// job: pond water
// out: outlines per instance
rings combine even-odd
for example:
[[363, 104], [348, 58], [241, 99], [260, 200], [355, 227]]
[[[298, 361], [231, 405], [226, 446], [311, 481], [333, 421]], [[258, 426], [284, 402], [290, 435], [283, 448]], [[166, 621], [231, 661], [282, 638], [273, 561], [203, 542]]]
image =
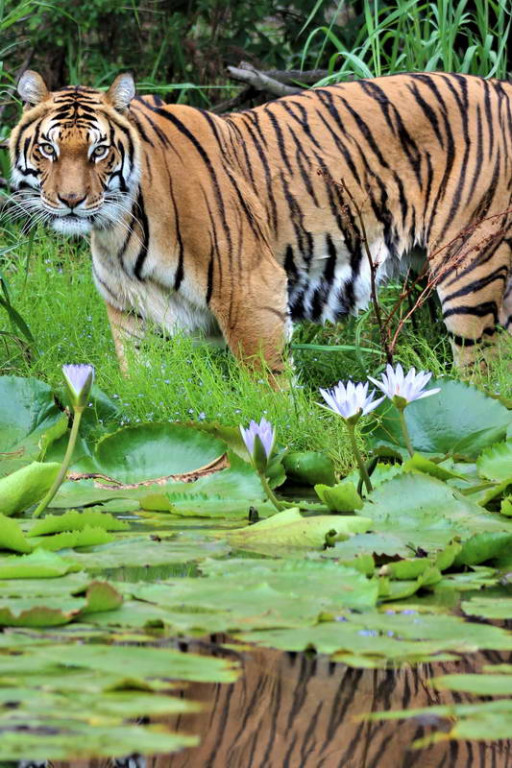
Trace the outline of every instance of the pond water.
[[[428, 684], [433, 676], [446, 673], [479, 671], [484, 664], [510, 662], [510, 654], [481, 653], [461, 658], [458, 662], [406, 666], [398, 670], [355, 669], [314, 654], [286, 653], [269, 650], [223, 650], [216, 643], [181, 644], [182, 649], [230, 656], [242, 660], [243, 673], [235, 684], [192, 683], [183, 696], [204, 705], [199, 713], [167, 717], [165, 722], [174, 732], [200, 734], [200, 745], [174, 754], [139, 759], [139, 765], [152, 768], [508, 768], [512, 763], [512, 741], [468, 742], [444, 741], [417, 751], [411, 748], [412, 742], [439, 730], [447, 730], [449, 724], [435, 717], [407, 721], [373, 722], [361, 720], [360, 716], [368, 713], [474, 700], [464, 694], [434, 691]], [[112, 761], [99, 760], [54, 763], [55, 768], [99, 768], [110, 765]]]

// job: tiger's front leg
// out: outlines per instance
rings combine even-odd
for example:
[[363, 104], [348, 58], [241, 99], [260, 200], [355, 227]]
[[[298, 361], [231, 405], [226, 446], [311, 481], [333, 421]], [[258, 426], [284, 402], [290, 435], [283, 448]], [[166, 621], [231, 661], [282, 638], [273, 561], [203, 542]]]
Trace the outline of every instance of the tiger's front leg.
[[106, 301], [107, 312], [110, 325], [115, 348], [118, 359], [121, 372], [124, 376], [128, 375], [127, 346], [129, 346], [136, 349], [137, 342], [143, 339], [144, 335], [144, 322], [142, 318], [133, 313], [123, 312], [107, 302]]
[[212, 295], [210, 305], [226, 341], [233, 354], [251, 369], [269, 374], [271, 385], [277, 388], [287, 387], [284, 377], [285, 359], [285, 346], [289, 336], [290, 322], [288, 310], [287, 276], [285, 271], [272, 257], [260, 261], [257, 267], [244, 276], [243, 281], [237, 286], [232, 278], [229, 288], [224, 284], [221, 291]]

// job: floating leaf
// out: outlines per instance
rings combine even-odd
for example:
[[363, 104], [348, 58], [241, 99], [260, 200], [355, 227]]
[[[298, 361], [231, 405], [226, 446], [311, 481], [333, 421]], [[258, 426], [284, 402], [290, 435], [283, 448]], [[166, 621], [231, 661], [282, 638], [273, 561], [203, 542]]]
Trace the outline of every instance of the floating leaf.
[[121, 531], [129, 529], [129, 525], [125, 522], [116, 518], [112, 515], [105, 512], [88, 510], [81, 512], [74, 510], [70, 510], [62, 515], [48, 515], [41, 520], [38, 520], [28, 533], [27, 536], [40, 536], [53, 533], [67, 531], [80, 531], [87, 527], [101, 528], [107, 531]]
[[45, 432], [62, 420], [62, 414], [56, 406], [51, 388], [47, 385], [35, 379], [12, 376], [0, 376], [0, 476], [11, 472], [40, 457]]
[[512, 441], [495, 444], [485, 450], [477, 461], [478, 474], [482, 477], [499, 482], [507, 481], [512, 484]]
[[278, 549], [301, 548], [321, 548], [327, 541], [332, 542], [349, 537], [351, 534], [366, 531], [371, 526], [371, 519], [357, 516], [331, 516], [325, 515], [304, 517], [296, 507], [279, 513], [268, 519], [247, 527], [240, 529], [231, 530], [219, 535], [225, 536], [232, 546], [254, 548], [268, 552], [274, 552]]
[[[488, 446], [505, 437], [507, 428], [512, 421], [512, 413], [497, 400], [487, 396], [473, 386], [454, 380], [439, 379], [434, 385], [442, 389], [436, 396], [434, 404], [429, 397], [416, 401], [405, 408], [405, 416], [412, 444], [417, 453], [431, 455], [458, 455], [475, 458]], [[398, 414], [395, 408], [384, 405], [377, 410], [381, 413], [381, 421], [378, 429], [371, 434], [371, 441], [374, 446], [387, 445], [405, 450]]]
[[23, 511], [43, 498], [52, 486], [58, 474], [61, 465], [57, 463], [49, 463], [33, 462], [4, 477], [0, 477], [0, 513], [6, 516], [10, 516]]
[[45, 549], [55, 551], [63, 549], [81, 547], [89, 547], [103, 545], [113, 541], [115, 537], [103, 528], [86, 526], [82, 530], [66, 531], [50, 536], [33, 537], [30, 542], [35, 546]]
[[35, 551], [21, 557], [12, 557], [8, 559], [0, 558], [0, 579], [31, 579], [35, 578], [46, 579], [58, 577], [77, 569], [75, 564], [50, 551], [38, 549]]
[[283, 457], [283, 465], [287, 476], [291, 481], [308, 485], [313, 485], [320, 483], [327, 485], [334, 485], [335, 481], [334, 468], [332, 460], [324, 453], [313, 451], [306, 451], [302, 452], [290, 452]]
[[3, 549], [21, 553], [27, 553], [32, 551], [33, 547], [32, 543], [28, 542], [23, 533], [19, 525], [16, 521], [4, 516], [0, 513], [0, 550]]
[[320, 499], [325, 503], [329, 510], [340, 513], [349, 512], [362, 509], [364, 504], [354, 484], [348, 480], [331, 487], [327, 485], [319, 484], [315, 485], [315, 490]]
[[223, 455], [225, 448], [223, 443], [192, 427], [166, 423], [152, 423], [142, 425], [125, 427], [101, 439], [96, 446], [94, 458], [100, 472], [123, 483], [138, 483], [152, 479], [193, 472], [209, 465]]

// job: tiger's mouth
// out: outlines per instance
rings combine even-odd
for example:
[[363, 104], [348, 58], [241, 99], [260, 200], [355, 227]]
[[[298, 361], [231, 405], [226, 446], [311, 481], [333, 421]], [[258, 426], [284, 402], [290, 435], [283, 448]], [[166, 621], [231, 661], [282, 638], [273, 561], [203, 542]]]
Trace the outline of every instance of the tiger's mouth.
[[51, 222], [51, 225], [55, 231], [61, 234], [72, 235], [86, 235], [90, 233], [93, 227], [94, 221], [94, 216], [83, 217], [76, 214], [70, 213], [63, 216], [54, 216]]

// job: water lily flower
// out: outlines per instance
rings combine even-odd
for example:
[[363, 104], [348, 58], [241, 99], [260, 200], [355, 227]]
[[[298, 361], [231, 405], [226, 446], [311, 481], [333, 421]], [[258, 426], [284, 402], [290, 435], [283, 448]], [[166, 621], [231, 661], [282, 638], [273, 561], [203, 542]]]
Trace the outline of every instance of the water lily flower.
[[62, 366], [62, 371], [68, 387], [72, 402], [74, 408], [83, 408], [87, 403], [90, 392], [94, 379], [95, 371], [94, 366], [87, 364], [70, 364]]
[[324, 389], [320, 388], [320, 392], [327, 404], [328, 408], [339, 415], [346, 420], [357, 420], [361, 415], [365, 415], [369, 413], [373, 410], [386, 398], [383, 396], [375, 401], [375, 391], [368, 395], [368, 382], [355, 384], [351, 380], [344, 384], [341, 380], [336, 386], [331, 389]]
[[373, 410], [384, 400], [384, 395], [375, 401], [375, 391], [368, 395], [368, 382], [355, 384], [351, 380], [344, 384], [341, 380], [336, 386], [329, 390], [321, 389], [319, 390], [327, 405], [319, 404], [323, 408], [329, 409], [343, 418], [347, 428], [352, 449], [358, 466], [361, 479], [370, 493], [373, 489], [370, 478], [357, 443], [355, 428], [360, 417], [369, 413]]
[[270, 456], [274, 445], [275, 437], [275, 432], [270, 422], [263, 417], [259, 424], [253, 420], [251, 420], [249, 427], [246, 429], [240, 425], [240, 430], [243, 440], [248, 451], [253, 459], [255, 456], [256, 437], [258, 438], [263, 448], [267, 461]]
[[34, 519], [39, 517], [54, 497], [65, 478], [77, 440], [80, 422], [85, 407], [87, 403], [94, 378], [95, 371], [94, 366], [87, 364], [70, 364], [62, 366], [62, 370], [70, 395], [74, 412], [74, 417], [66, 451], [59, 471], [52, 486], [46, 495], [39, 503], [33, 514]]
[[247, 429], [240, 425], [240, 430], [244, 443], [251, 458], [251, 462], [258, 474], [265, 492], [269, 500], [279, 512], [288, 506], [285, 502], [279, 501], [270, 487], [268, 480], [266, 476], [266, 472], [273, 449], [275, 440], [275, 431], [270, 422], [263, 417], [259, 424], [252, 419]]
[[435, 394], [439, 392], [441, 388], [433, 388], [425, 391], [426, 385], [432, 376], [432, 372], [420, 371], [417, 372], [413, 366], [405, 376], [402, 366], [398, 363], [395, 369], [388, 364], [386, 368], [386, 372], [381, 375], [381, 382], [370, 376], [367, 378], [375, 385], [399, 408], [405, 408], [409, 403]]

